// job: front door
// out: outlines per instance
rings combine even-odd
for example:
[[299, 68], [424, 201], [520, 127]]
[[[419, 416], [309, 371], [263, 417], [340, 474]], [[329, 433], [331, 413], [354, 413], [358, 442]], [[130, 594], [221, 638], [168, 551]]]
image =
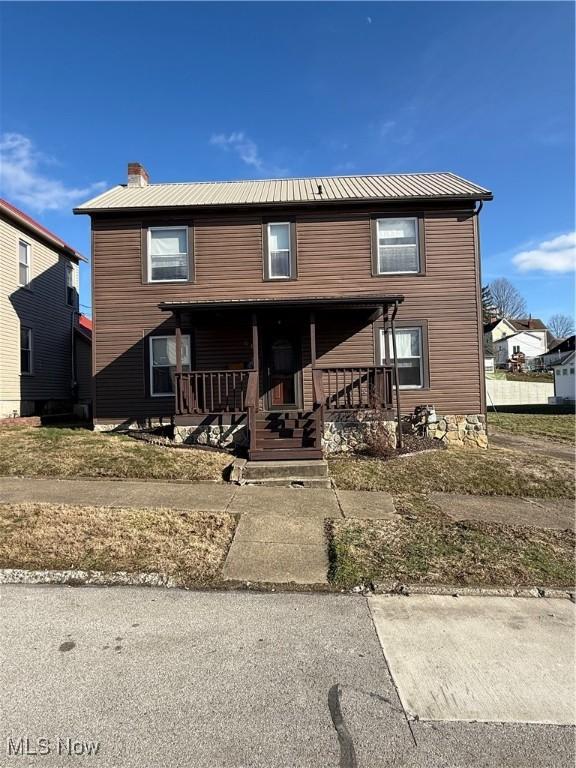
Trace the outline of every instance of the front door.
[[264, 360], [266, 368], [268, 383], [267, 405], [269, 410], [281, 410], [288, 407], [295, 408], [299, 407], [299, 382], [298, 378], [299, 366], [299, 357], [296, 337], [289, 335], [279, 335], [269, 339]]

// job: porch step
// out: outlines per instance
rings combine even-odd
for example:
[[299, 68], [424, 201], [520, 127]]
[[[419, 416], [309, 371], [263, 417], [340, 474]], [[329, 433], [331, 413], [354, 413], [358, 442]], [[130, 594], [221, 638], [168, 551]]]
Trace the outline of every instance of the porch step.
[[280, 438], [300, 438], [304, 437], [304, 428], [279, 428], [277, 431], [270, 427], [263, 427], [257, 426], [256, 431], [256, 435], [257, 439], [276, 435]]
[[272, 460], [276, 461], [287, 460], [292, 461], [310, 459], [323, 459], [323, 452], [319, 449], [304, 447], [298, 448], [257, 448], [249, 451], [249, 457], [251, 461], [257, 461]]
[[249, 461], [237, 460], [237, 468], [234, 472], [233, 477], [235, 481], [245, 484], [311, 487], [330, 488], [327, 463], [324, 459], [298, 460], [276, 460], [276, 456], [283, 451], [272, 450], [274, 460]]
[[274, 435], [266, 438], [259, 436], [256, 437], [256, 449], [273, 449], [292, 448], [296, 449], [301, 448], [314, 448], [313, 441], [312, 439], [301, 437], [291, 437], [283, 438]]

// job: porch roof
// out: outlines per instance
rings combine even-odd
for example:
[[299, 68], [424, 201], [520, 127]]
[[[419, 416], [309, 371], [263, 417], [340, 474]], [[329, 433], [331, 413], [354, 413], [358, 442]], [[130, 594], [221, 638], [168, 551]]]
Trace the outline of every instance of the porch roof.
[[188, 311], [213, 309], [218, 310], [239, 308], [248, 309], [254, 309], [262, 307], [281, 308], [297, 307], [302, 308], [317, 308], [322, 307], [334, 309], [341, 308], [376, 308], [386, 305], [396, 305], [404, 302], [404, 296], [400, 294], [365, 294], [363, 295], [315, 296], [299, 297], [268, 297], [229, 299], [193, 299], [182, 301], [166, 301], [159, 304], [159, 308], [164, 311]]

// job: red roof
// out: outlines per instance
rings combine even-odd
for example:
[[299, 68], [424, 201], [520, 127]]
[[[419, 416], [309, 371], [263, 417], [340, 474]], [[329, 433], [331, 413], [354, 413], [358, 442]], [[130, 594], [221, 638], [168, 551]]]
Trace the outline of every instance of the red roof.
[[78, 322], [80, 326], [90, 331], [90, 333], [93, 329], [93, 323], [92, 319], [82, 314], [80, 314], [78, 318]]
[[11, 217], [17, 220], [17, 221], [33, 230], [38, 234], [42, 236], [52, 244], [60, 248], [68, 255], [72, 257], [86, 262], [88, 260], [55, 234], [24, 212], [4, 199], [0, 198], [0, 211], [2, 210]]

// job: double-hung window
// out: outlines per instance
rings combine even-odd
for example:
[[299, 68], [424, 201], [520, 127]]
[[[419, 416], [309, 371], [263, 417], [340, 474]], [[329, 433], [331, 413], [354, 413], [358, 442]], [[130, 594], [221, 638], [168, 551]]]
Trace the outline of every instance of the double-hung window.
[[[152, 396], [165, 396], [174, 394], [175, 390], [174, 383], [174, 378], [176, 370], [176, 336], [153, 336], [149, 338], [150, 348], [150, 391]], [[190, 372], [190, 335], [182, 335], [181, 354], [182, 372]]]
[[189, 281], [188, 227], [149, 227], [148, 232], [148, 282]]
[[[395, 331], [399, 387], [406, 389], [416, 389], [425, 387], [424, 376], [422, 327], [399, 327]], [[388, 354], [390, 359], [394, 360], [394, 353], [391, 332], [387, 333]], [[381, 349], [384, 350], [384, 331], [381, 330], [382, 338]]]
[[19, 286], [28, 286], [30, 282], [30, 256], [31, 248], [30, 244], [22, 240], [19, 240]]
[[25, 326], [20, 326], [20, 354], [21, 374], [31, 374], [33, 369], [32, 366], [32, 329]]
[[394, 274], [416, 274], [421, 272], [421, 259], [419, 239], [419, 223], [417, 217], [403, 218], [386, 218], [377, 218], [375, 224], [376, 230], [375, 235], [376, 247], [375, 270], [377, 275]]
[[75, 280], [75, 270], [73, 265], [67, 262], [66, 267], [66, 303], [70, 306], [75, 307], [77, 302], [77, 294]]
[[267, 248], [265, 270], [265, 275], [267, 279], [292, 279], [294, 276], [294, 267], [292, 226], [290, 222], [272, 222], [267, 224]]

